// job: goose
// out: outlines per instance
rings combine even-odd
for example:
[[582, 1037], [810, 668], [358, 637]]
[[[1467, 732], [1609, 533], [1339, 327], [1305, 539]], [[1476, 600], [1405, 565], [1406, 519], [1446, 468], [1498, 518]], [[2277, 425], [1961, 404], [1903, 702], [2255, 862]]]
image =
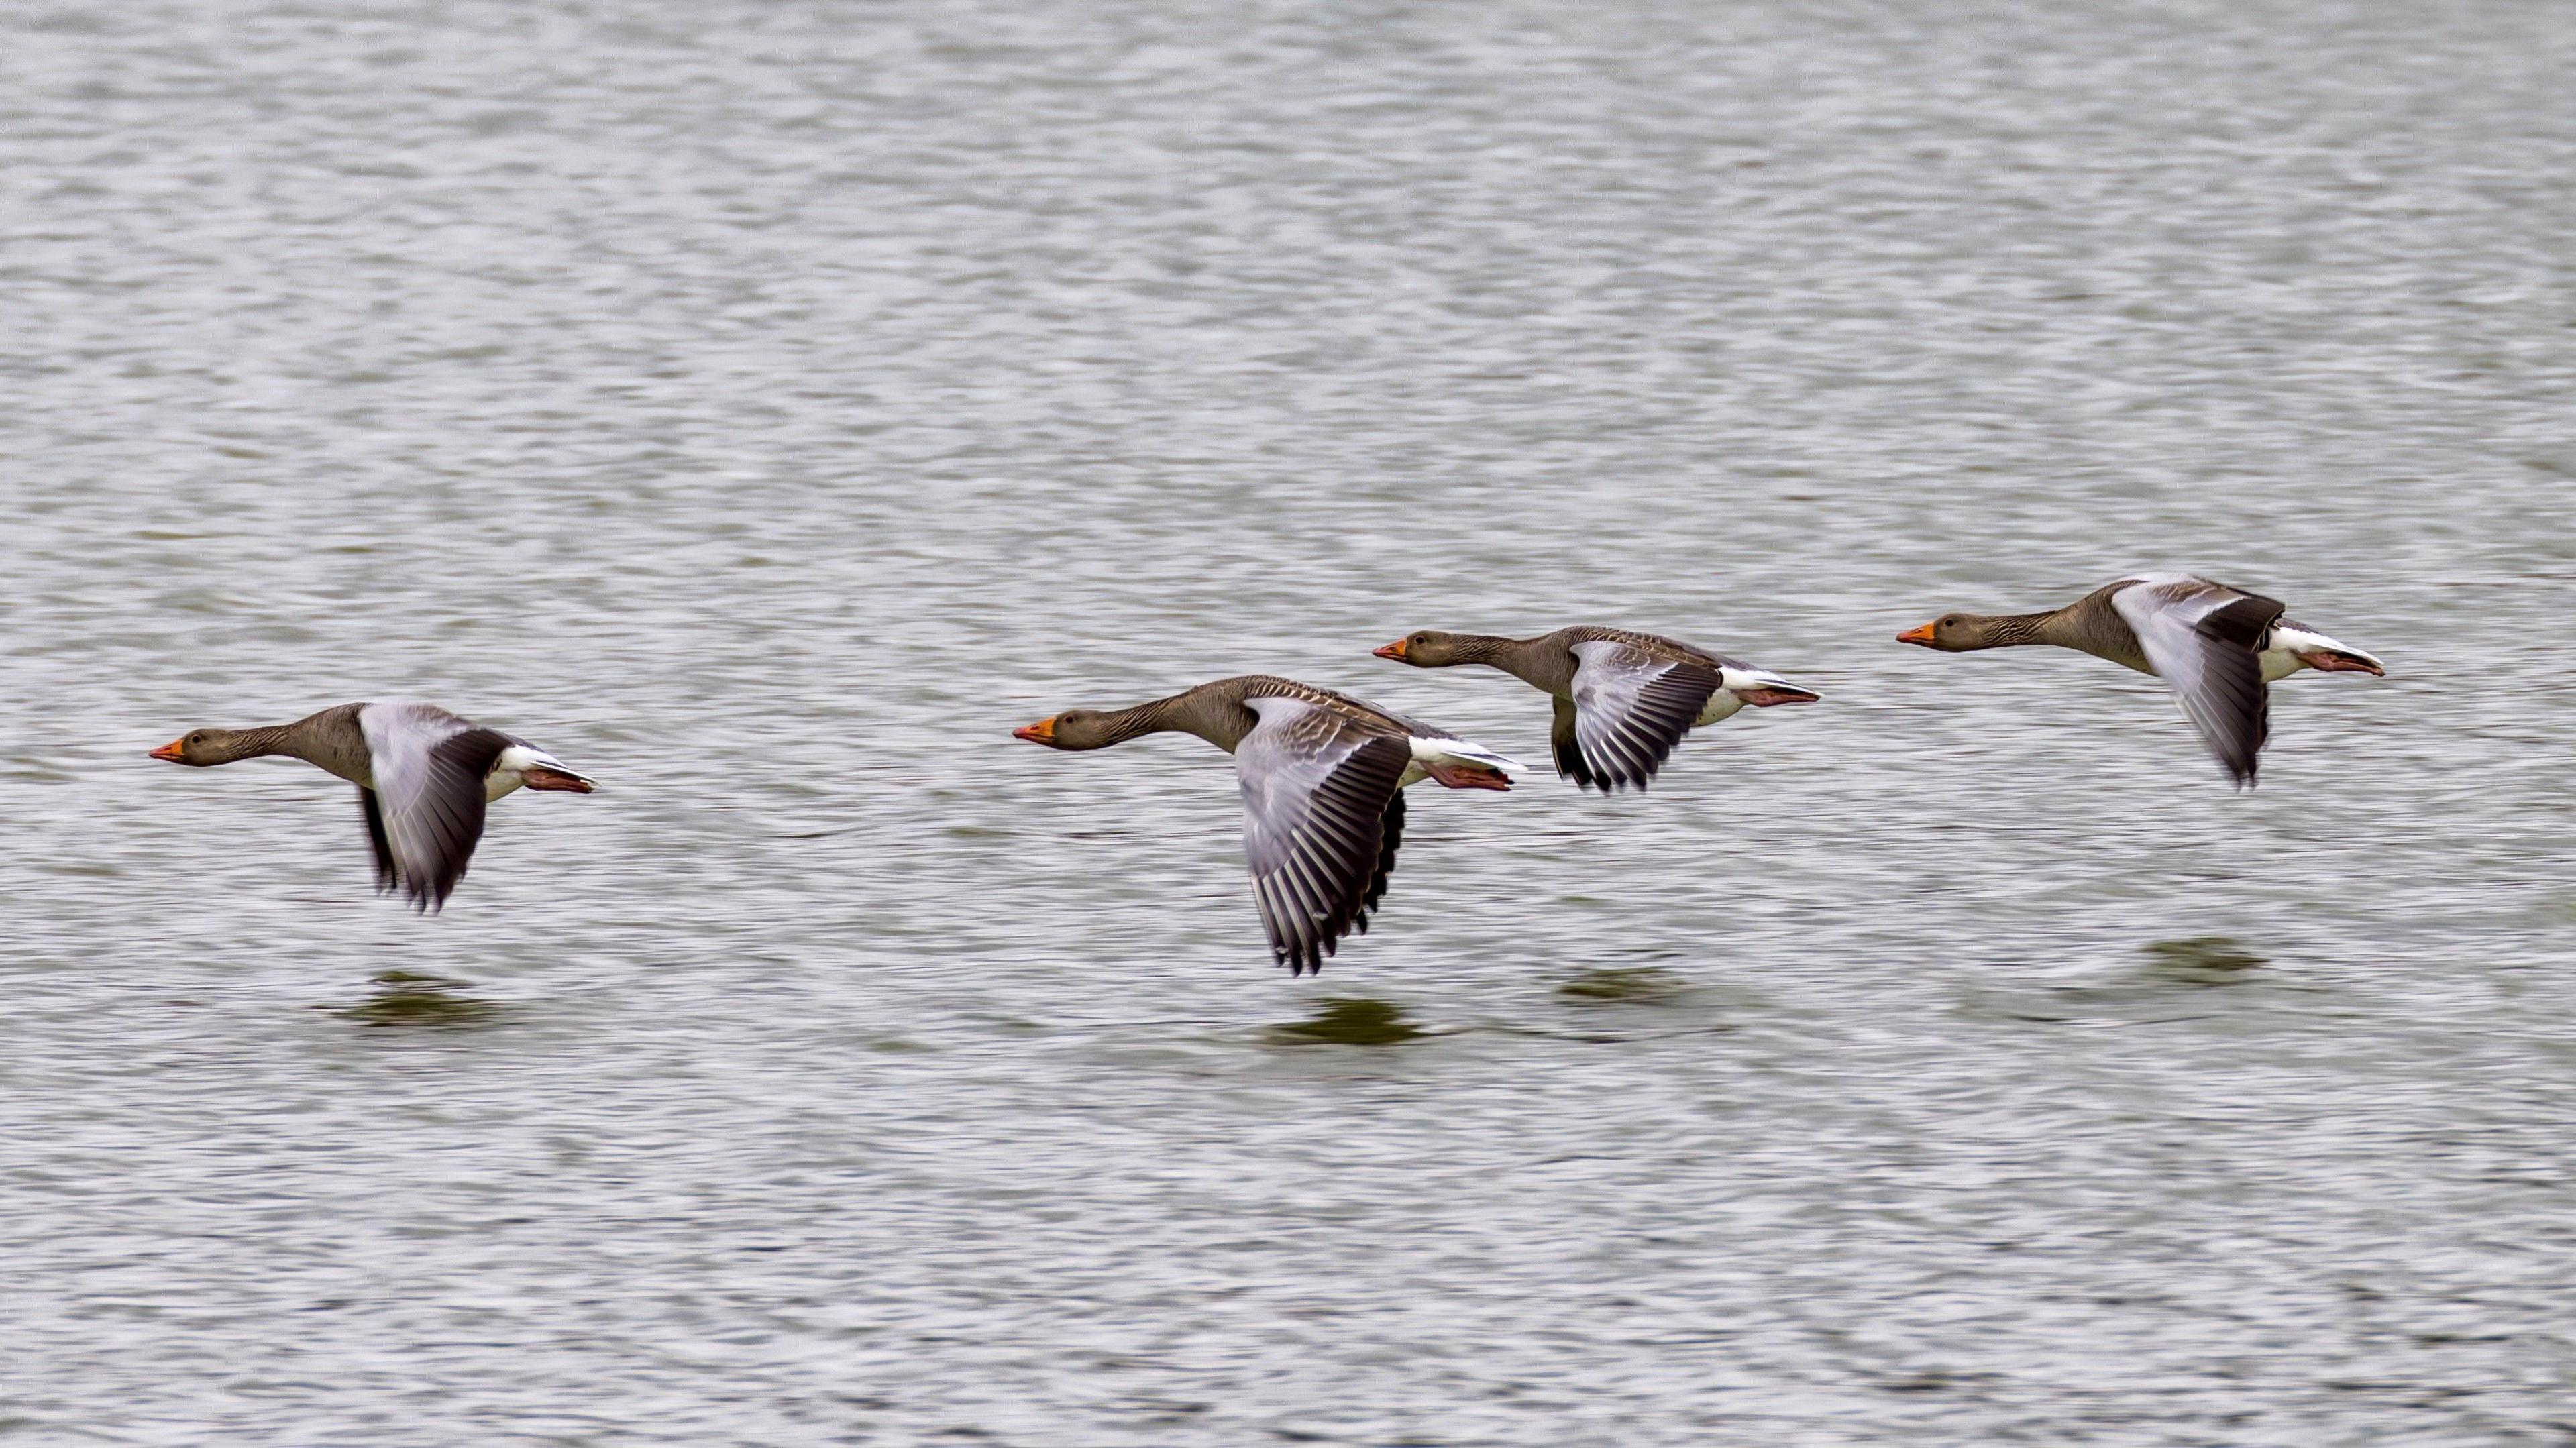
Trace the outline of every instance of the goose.
[[416, 910], [440, 910], [462, 877], [483, 830], [487, 805], [520, 788], [588, 794], [600, 788], [596, 782], [529, 742], [473, 722], [432, 704], [404, 701], [350, 703], [328, 708], [292, 723], [243, 729], [197, 728], [148, 755], [152, 758], [203, 768], [266, 755], [303, 759], [356, 785], [372, 851], [378, 893], [402, 889]]
[[2282, 602], [2195, 575], [2146, 573], [2110, 583], [2059, 609], [2021, 615], [1948, 614], [1896, 637], [1900, 641], [1951, 653], [2034, 643], [2073, 648], [2164, 679], [2175, 691], [2184, 713], [2239, 789], [2255, 785], [2259, 752], [2268, 738], [2268, 686], [2302, 669], [2385, 676], [2381, 660], [2285, 617]]
[[1480, 664], [1503, 670], [1550, 695], [1555, 704], [1551, 740], [1558, 771], [1583, 788], [1644, 790], [1682, 738], [1693, 728], [1727, 719], [1744, 707], [1814, 702], [1820, 696], [1753, 665], [1668, 637], [1614, 628], [1578, 625], [1527, 639], [1421, 630], [1374, 650], [1375, 656], [1425, 668]]
[[1245, 851], [1273, 960], [1296, 975], [1318, 971], [1346, 934], [1366, 930], [1394, 866], [1405, 814], [1402, 790], [1426, 777], [1452, 789], [1508, 790], [1517, 763], [1507, 757], [1355, 697], [1283, 678], [1254, 675], [1211, 681], [1175, 695], [1114, 711], [1069, 709], [1013, 731], [1014, 738], [1066, 751], [1096, 750], [1159, 731], [1190, 733], [1234, 755], [1244, 814]]

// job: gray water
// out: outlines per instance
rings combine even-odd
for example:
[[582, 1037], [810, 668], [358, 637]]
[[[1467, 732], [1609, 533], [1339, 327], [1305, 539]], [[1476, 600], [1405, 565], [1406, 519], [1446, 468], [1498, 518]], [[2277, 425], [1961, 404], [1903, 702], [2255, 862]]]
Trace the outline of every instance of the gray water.
[[[42, 1444], [2564, 1444], [2576, 1441], [2576, 948], [2566, 622], [2576, 607], [2576, 11], [2532, 3], [762, 5], [10, 5], [0, 55], [0, 910], [0, 1438]], [[1011, 725], [1260, 669], [1360, 691], [1534, 762], [1511, 795], [1422, 791], [1380, 923], [1311, 981], [1269, 967], [1241, 860], [1229, 761], [1181, 737], [1076, 757], [1011, 742]], [[2184, 567], [2266, 589], [2392, 670], [2283, 684], [2261, 789], [2233, 795], [2154, 681], [2071, 655], [1938, 656], [1891, 640], [1944, 608], [2037, 609], [2131, 570]], [[287, 760], [195, 773], [141, 757], [182, 730], [403, 695], [431, 698], [549, 745], [610, 789], [508, 799], [443, 916], [375, 898], [348, 789]], [[1648, 797], [1582, 797], [1545, 770], [1545, 701], [1500, 674], [1409, 672], [1367, 651], [1414, 627], [1532, 632], [1579, 620], [1660, 629], [1744, 655], [1825, 694], [1695, 734]]]

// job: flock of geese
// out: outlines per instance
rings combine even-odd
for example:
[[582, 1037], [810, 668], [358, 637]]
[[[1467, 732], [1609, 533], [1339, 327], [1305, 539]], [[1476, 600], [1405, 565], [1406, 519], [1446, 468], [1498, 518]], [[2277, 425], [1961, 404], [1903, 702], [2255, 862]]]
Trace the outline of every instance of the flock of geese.
[[[1508, 790], [1519, 764], [1504, 755], [1350, 695], [1275, 676], [1228, 677], [1122, 710], [1069, 709], [1014, 731], [1015, 738], [1067, 751], [1096, 750], [1159, 731], [1194, 734], [1234, 756], [1245, 816], [1245, 849], [1273, 958], [1296, 973], [1318, 970], [1348, 933], [1365, 930], [1393, 871], [1404, 818], [1404, 788], [1427, 778], [1451, 789]], [[289, 724], [244, 729], [196, 728], [150, 757], [199, 767], [276, 755], [303, 759], [356, 785], [381, 893], [400, 889], [420, 911], [439, 909], [461, 879], [482, 832], [487, 805], [520, 788], [590, 794], [599, 784], [535, 745], [422, 702], [340, 704]], [[2268, 728], [2268, 685], [2303, 669], [2384, 675], [2380, 660], [2286, 618], [2281, 602], [2194, 575], [2142, 575], [2116, 581], [2058, 609], [2019, 615], [1946, 614], [1897, 638], [1947, 653], [2032, 644], [2072, 648], [2166, 680], [2202, 739], [2240, 788], [2252, 786]], [[1813, 702], [1820, 696], [1756, 666], [1666, 636], [1579, 625], [1526, 639], [1422, 630], [1374, 650], [1379, 657], [1426, 669], [1480, 664], [1516, 676], [1552, 699], [1551, 750], [1559, 772], [1586, 790], [1645, 789], [1686, 733], [1750, 707]]]

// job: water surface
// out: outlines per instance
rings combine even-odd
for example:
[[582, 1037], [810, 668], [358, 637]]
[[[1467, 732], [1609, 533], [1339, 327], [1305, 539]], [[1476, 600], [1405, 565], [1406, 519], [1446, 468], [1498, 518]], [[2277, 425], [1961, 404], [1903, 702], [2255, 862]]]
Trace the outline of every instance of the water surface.
[[[1207, 5], [27, 5], [0, 49], [0, 818], [6, 821], [0, 1233], [6, 1433], [36, 1443], [1927, 1444], [2561, 1444], [2576, 1440], [2576, 918], [2565, 621], [2576, 608], [2573, 22], [2562, 5], [2241, 4]], [[1260, 669], [1353, 689], [1543, 762], [1545, 702], [1501, 675], [1404, 671], [1367, 650], [1419, 626], [1531, 632], [1582, 619], [1660, 629], [1745, 655], [1825, 694], [1695, 736], [1650, 797], [1583, 798], [1542, 770], [1511, 795], [1422, 793], [1381, 922], [1310, 982], [1265, 964], [1226, 760], [1184, 738], [1076, 758], [1012, 743], [1012, 724]], [[1943, 608], [2040, 608], [2138, 567], [2194, 567], [2271, 590], [2393, 671], [2283, 685], [2260, 791], [2233, 795], [2152, 681], [2071, 656], [1940, 657], [1890, 640]], [[374, 898], [347, 789], [287, 761], [192, 773], [141, 758], [182, 729], [408, 695], [530, 735], [610, 783], [603, 795], [511, 798], [444, 916]]]

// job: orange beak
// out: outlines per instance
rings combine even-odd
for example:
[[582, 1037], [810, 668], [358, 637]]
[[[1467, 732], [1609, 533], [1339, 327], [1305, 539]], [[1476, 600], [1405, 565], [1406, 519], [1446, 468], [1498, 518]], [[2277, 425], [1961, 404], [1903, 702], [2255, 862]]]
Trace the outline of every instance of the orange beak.
[[1051, 717], [1013, 731], [1013, 737], [1024, 741], [1048, 745], [1054, 743], [1054, 721]]
[[1896, 641], [1933, 647], [1935, 640], [1934, 624], [1927, 624], [1896, 636]]
[[172, 762], [183, 762], [183, 747], [185, 742], [184, 738], [149, 752], [149, 758]]
[[1406, 641], [1400, 639], [1373, 650], [1374, 657], [1400, 661], [1404, 660], [1407, 655]]

